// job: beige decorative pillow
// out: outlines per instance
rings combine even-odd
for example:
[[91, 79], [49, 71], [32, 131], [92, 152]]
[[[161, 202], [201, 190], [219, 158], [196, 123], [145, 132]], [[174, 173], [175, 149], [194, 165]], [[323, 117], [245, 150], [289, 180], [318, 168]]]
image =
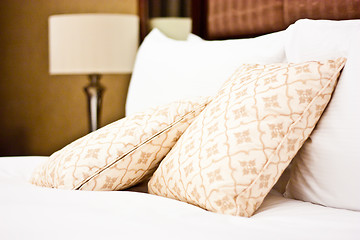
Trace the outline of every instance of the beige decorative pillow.
[[47, 187], [66, 189], [85, 190], [120, 190], [137, 184], [151, 175], [158, 165], [158, 164], [174, 145], [180, 136], [193, 120], [204, 108], [209, 100], [207, 97], [194, 100], [179, 101], [127, 117], [106, 126], [79, 139], [51, 155], [49, 159], [34, 172], [30, 182], [36, 185]]
[[184, 133], [173, 148], [164, 159], [149, 182], [149, 192], [155, 194], [187, 202], [214, 212], [249, 217], [254, 213], [315, 126], [330, 98], [336, 84], [339, 73], [345, 62], [344, 58], [322, 62], [309, 62], [298, 64], [242, 65], [224, 85], [217, 95], [208, 105]]

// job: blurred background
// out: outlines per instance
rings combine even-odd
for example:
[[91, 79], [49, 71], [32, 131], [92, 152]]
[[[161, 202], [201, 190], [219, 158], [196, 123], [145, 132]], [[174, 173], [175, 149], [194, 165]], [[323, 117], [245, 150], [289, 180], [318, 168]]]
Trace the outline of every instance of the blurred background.
[[[137, 0], [36, 0], [0, 0], [0, 7], [0, 124], [1, 128], [0, 135], [0, 156], [21, 155], [49, 155], [76, 139], [88, 133], [87, 101], [83, 88], [89, 82], [86, 75], [49, 75], [48, 50], [48, 17], [55, 14], [72, 13], [114, 13], [137, 14], [138, 8]], [[121, 75], [104, 75], [101, 80], [106, 89], [103, 100], [100, 125], [103, 126], [125, 116], [125, 100], [131, 75], [126, 73]]]

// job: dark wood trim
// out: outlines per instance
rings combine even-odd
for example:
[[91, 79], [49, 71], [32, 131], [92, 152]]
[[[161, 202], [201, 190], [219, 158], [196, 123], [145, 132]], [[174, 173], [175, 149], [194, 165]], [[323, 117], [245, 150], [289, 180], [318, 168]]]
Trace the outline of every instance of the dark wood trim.
[[197, 35], [203, 38], [203, 39], [207, 39], [207, 33], [206, 35], [207, 29], [207, 10], [208, 12], [207, 4], [207, 0], [192, 0], [191, 3], [191, 7], [192, 27], [192, 32]]
[[149, 0], [138, 0], [138, 10], [140, 22], [140, 44], [144, 39], [147, 34], [148, 34], [149, 30]]

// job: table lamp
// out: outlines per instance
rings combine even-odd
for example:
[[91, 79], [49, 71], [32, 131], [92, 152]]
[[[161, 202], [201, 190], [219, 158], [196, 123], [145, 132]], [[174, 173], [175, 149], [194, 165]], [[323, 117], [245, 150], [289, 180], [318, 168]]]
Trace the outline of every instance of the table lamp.
[[88, 98], [89, 126], [90, 132], [96, 130], [99, 126], [102, 94], [104, 90], [100, 83], [100, 78], [102, 74], [124, 74], [132, 72], [139, 41], [139, 21], [138, 16], [125, 14], [63, 14], [59, 15], [54, 15], [49, 17], [49, 70], [50, 74], [64, 74], [68, 75], [77, 74], [85, 74], [89, 76], [90, 83], [84, 89]]

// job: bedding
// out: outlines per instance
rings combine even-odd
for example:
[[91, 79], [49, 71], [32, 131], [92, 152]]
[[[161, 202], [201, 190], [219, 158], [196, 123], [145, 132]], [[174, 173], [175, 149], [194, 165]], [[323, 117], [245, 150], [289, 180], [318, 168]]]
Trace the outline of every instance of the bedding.
[[248, 239], [321, 239], [335, 240], [342, 239], [357, 239], [360, 234], [360, 212], [325, 207], [305, 202], [285, 198], [274, 190], [265, 198], [264, 202], [251, 219], [213, 213], [183, 202], [143, 193], [124, 191], [82, 191], [62, 190], [38, 187], [27, 182], [36, 166], [47, 160], [47, 157], [2, 157], [0, 161], [0, 233], [1, 239], [130, 239], [235, 239], [243, 238]]
[[187, 41], [180, 41], [171, 39], [167, 37], [155, 28], [145, 39], [138, 51], [132, 77], [130, 83], [126, 104], [126, 115], [128, 116], [140, 111], [143, 111], [150, 107], [166, 103], [177, 100], [200, 96], [209, 96], [215, 94], [224, 81], [243, 63], [258, 63], [263, 64], [272, 63], [285, 62], [285, 53], [284, 48], [285, 32], [280, 32], [274, 33], [252, 39], [244, 39], [220, 41], [208, 41], [202, 40], [197, 37], [190, 35]]
[[214, 212], [249, 217], [254, 213], [312, 131], [326, 106], [336, 85], [339, 74], [345, 63], [344, 57], [338, 59], [319, 62], [311, 61], [295, 64], [243, 64], [224, 84], [218, 93], [193, 122], [162, 161], [149, 182], [149, 192], [155, 194], [187, 202]]
[[[255, 38], [220, 41], [208, 41], [191, 34], [187, 41], [176, 41], [166, 37], [156, 30], [150, 33], [139, 49], [126, 103], [126, 115], [130, 117], [135, 113], [174, 101], [215, 94], [236, 68], [244, 64], [267, 64], [325, 60], [343, 57], [348, 59], [332, 99], [309, 139], [296, 157], [290, 170], [292, 174], [288, 179], [284, 173], [282, 181], [287, 187], [285, 196], [273, 187], [250, 218], [214, 213], [184, 202], [147, 193], [147, 183], [120, 191], [80, 191], [48, 188], [32, 185], [29, 180], [36, 167], [48, 161], [49, 157], [0, 157], [0, 239], [190, 239], [341, 239], [358, 240], [360, 235], [359, 187], [358, 174], [360, 156], [358, 150], [359, 139], [358, 96], [357, 92], [360, 61], [358, 49], [358, 19], [351, 23], [344, 21], [322, 21], [300, 20], [287, 29]], [[323, 19], [333, 15], [338, 19], [339, 12], [351, 12], [348, 18], [359, 18], [359, 0], [306, 3], [306, 12], [301, 1], [274, 0], [270, 1], [258, 1], [243, 6], [247, 13], [252, 13], [254, 7], [261, 3], [277, 4], [285, 6], [274, 10], [294, 9], [304, 18], [318, 13]], [[233, 4], [246, 1], [238, 0], [190, 1], [194, 4], [209, 2], [216, 3], [213, 12], [221, 15], [210, 29], [222, 28], [222, 38], [237, 36], [234, 24], [225, 24], [234, 18]], [[261, 28], [265, 17], [274, 12], [262, 13], [265, 8], [256, 7], [257, 15], [256, 21]], [[341, 4], [346, 11], [326, 11], [335, 4]], [[209, 23], [201, 8], [194, 16], [200, 16], [204, 24]]]
[[336, 21], [326, 21], [302, 20], [297, 22], [288, 29], [287, 39], [285, 49], [288, 61], [295, 62], [306, 61], [310, 59], [321, 60], [341, 55], [347, 57], [347, 61], [332, 99], [322, 118], [310, 138], [294, 159], [294, 165], [291, 172], [290, 181], [286, 190], [286, 196], [327, 206], [360, 211], [360, 147], [360, 130], [359, 126], [360, 118], [360, 83], [359, 79], [360, 73], [360, 20]]
[[112, 123], [77, 140], [51, 155], [49, 159], [35, 171], [30, 181], [35, 185], [62, 189], [85, 190], [120, 190], [125, 189], [145, 180], [154, 172], [158, 164], [176, 142], [180, 136], [211, 99], [209, 98], [198, 98], [191, 100], [176, 101], [166, 105], [158, 106], [119, 120]]

